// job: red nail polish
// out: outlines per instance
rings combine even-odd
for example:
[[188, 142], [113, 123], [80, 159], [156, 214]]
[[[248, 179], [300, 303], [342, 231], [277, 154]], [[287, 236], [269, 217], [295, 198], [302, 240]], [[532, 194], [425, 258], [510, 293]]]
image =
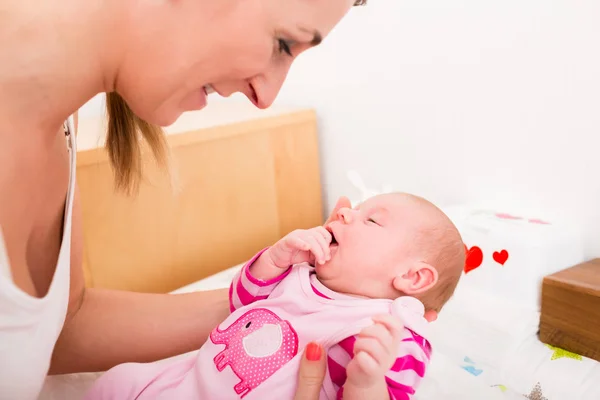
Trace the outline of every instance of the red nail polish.
[[307, 345], [306, 354], [306, 358], [310, 361], [316, 361], [320, 359], [321, 357], [321, 351], [320, 346], [315, 343], [310, 343]]

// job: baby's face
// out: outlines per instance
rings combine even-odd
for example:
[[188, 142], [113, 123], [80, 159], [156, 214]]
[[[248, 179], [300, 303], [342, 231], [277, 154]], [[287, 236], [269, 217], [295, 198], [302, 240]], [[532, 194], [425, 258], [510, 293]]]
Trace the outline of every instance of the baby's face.
[[402, 275], [410, 269], [412, 260], [418, 261], [419, 249], [415, 247], [415, 237], [424, 223], [429, 223], [432, 216], [428, 207], [423, 207], [413, 196], [397, 194], [386, 194], [373, 197], [353, 209], [345, 208], [340, 209], [332, 222], [326, 226], [334, 238], [331, 245], [331, 260], [324, 264], [316, 266], [316, 272], [321, 281], [331, 289], [348, 294], [361, 295], [368, 297], [387, 297], [395, 294], [392, 282], [396, 276]]

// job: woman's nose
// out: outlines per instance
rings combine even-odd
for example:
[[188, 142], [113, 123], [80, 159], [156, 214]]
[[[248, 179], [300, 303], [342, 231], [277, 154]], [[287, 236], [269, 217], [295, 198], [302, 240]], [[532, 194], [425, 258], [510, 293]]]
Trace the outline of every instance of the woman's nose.
[[273, 66], [263, 73], [254, 77], [255, 78], [250, 79], [250, 83], [256, 97], [255, 99], [257, 107], [262, 109], [270, 107], [278, 95], [288, 73], [291, 62], [290, 63], [278, 64]]

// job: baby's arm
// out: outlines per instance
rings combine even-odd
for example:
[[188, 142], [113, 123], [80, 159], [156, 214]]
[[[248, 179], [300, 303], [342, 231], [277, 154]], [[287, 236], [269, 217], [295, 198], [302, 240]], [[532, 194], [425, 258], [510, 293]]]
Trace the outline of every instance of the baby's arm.
[[269, 264], [269, 253], [270, 248], [265, 248], [257, 254], [237, 273], [233, 279], [229, 289], [229, 295], [230, 311], [232, 312], [241, 307], [252, 303], [259, 300], [266, 299], [280, 282], [289, 273], [289, 269], [276, 269]]
[[331, 234], [321, 226], [306, 230], [296, 230], [287, 235], [272, 246], [261, 251], [250, 260], [234, 278], [229, 291], [230, 307], [231, 312], [240, 307], [268, 297], [275, 288], [285, 277], [290, 271], [289, 267], [295, 264], [317, 260], [323, 262], [330, 258], [329, 245], [331, 241]]
[[398, 356], [393, 366], [386, 375], [387, 386], [391, 400], [399, 400], [410, 399], [414, 394], [424, 376], [428, 364], [431, 356], [431, 347], [428, 341], [422, 337], [407, 329], [405, 329], [406, 336], [401, 343]]
[[[392, 322], [382, 323], [376, 321], [375, 325], [366, 329], [356, 337], [346, 339], [346, 343], [341, 343], [342, 347], [352, 349], [350, 355], [352, 359], [348, 365], [347, 372], [347, 378], [337, 397], [347, 400], [371, 398], [376, 399], [407, 400], [411, 398], [424, 375], [431, 353], [430, 344], [420, 336], [407, 329], [401, 329], [400, 343], [396, 343], [395, 359], [390, 363], [388, 358], [393, 346], [389, 345], [389, 337], [397, 335], [389, 335], [384, 332], [391, 332], [399, 327], [393, 327]], [[385, 371], [381, 367], [392, 364]], [[385, 325], [387, 329], [381, 329]]]

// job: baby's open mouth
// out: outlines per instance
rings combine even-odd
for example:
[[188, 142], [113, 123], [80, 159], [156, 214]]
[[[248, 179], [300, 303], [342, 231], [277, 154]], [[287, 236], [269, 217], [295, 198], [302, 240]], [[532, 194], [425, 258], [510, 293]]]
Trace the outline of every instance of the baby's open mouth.
[[330, 243], [330, 247], [332, 245], [338, 245], [338, 243], [334, 233], [330, 227], [326, 227], [326, 229], [331, 235], [332, 239]]

